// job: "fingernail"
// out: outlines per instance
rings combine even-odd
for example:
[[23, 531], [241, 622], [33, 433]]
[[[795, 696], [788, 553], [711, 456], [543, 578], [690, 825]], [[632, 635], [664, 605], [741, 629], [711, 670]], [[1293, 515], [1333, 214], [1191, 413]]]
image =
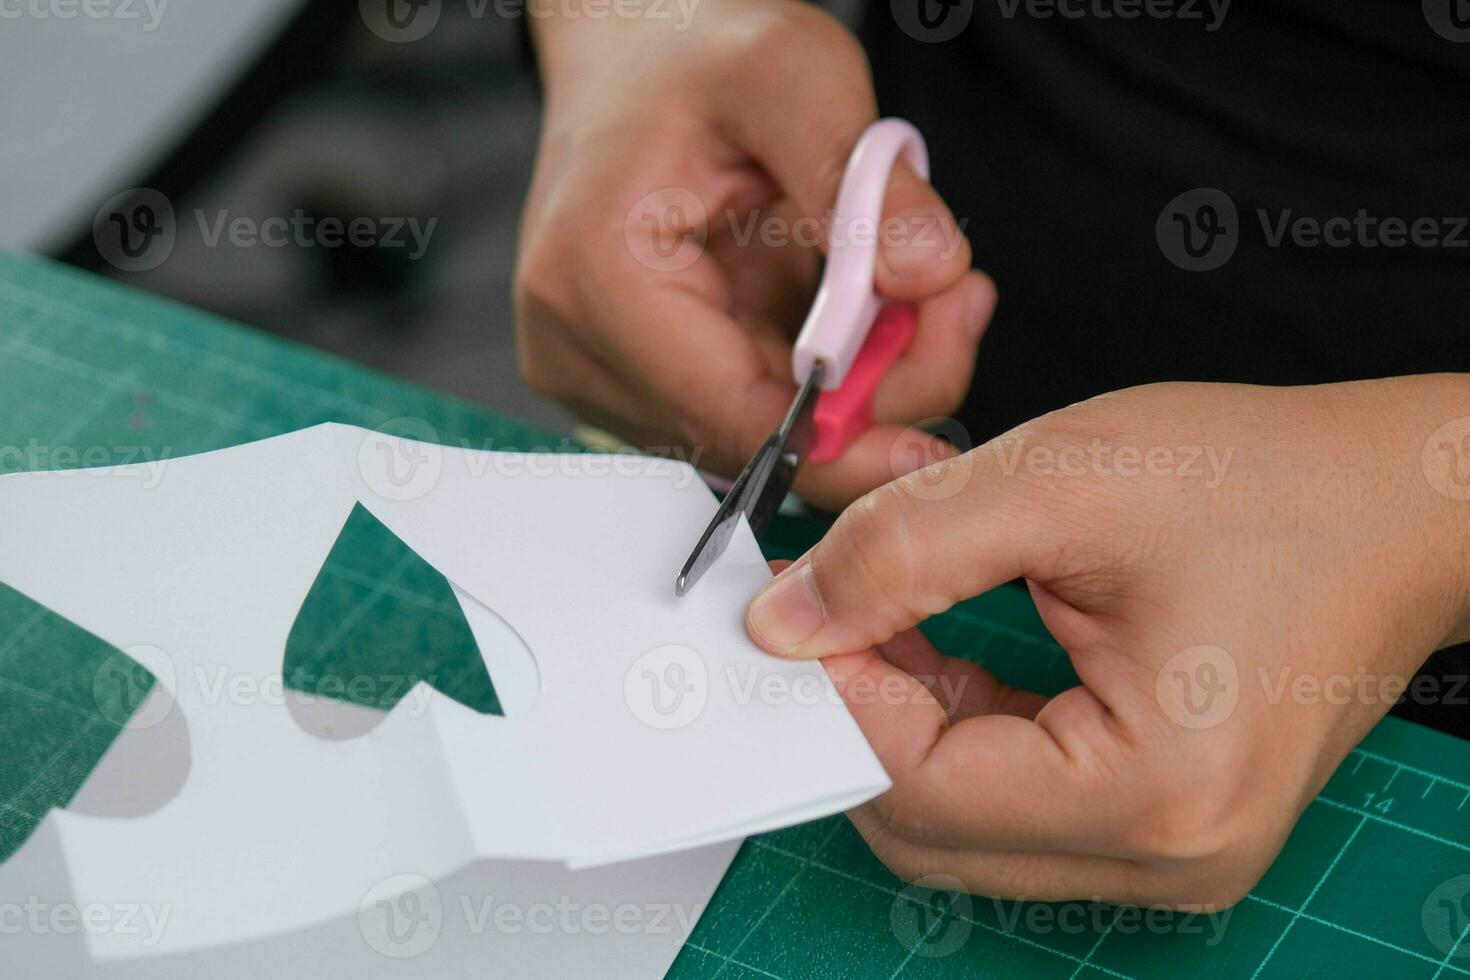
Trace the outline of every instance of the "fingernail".
[[774, 652], [790, 652], [816, 633], [826, 621], [826, 614], [815, 584], [809, 561], [780, 575], [762, 590], [750, 604], [747, 616], [748, 629], [761, 645]]
[[882, 254], [886, 266], [897, 278], [912, 278], [943, 258], [942, 245], [952, 233], [952, 223], [948, 216], [925, 210], [916, 210], [902, 214], [885, 231]]
[[972, 340], [978, 340], [987, 327], [991, 310], [991, 294], [993, 287], [988, 281], [976, 280], [969, 285], [966, 300], [966, 327]]

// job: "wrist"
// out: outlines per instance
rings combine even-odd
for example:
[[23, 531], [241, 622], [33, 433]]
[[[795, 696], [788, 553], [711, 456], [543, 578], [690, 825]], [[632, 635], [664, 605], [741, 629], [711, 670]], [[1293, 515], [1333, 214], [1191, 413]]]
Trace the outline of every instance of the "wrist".
[[1386, 506], [1400, 511], [1408, 534], [1406, 546], [1421, 553], [1406, 555], [1405, 565], [1423, 570], [1416, 584], [1444, 610], [1433, 639], [1437, 647], [1470, 641], [1470, 374], [1447, 373], [1366, 382], [1374, 391], [1366, 407], [1386, 476]]

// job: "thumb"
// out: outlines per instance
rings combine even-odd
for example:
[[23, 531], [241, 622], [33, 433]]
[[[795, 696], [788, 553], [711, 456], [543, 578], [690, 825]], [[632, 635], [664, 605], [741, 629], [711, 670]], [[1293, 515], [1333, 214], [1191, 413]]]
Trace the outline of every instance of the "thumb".
[[983, 447], [888, 483], [855, 502], [808, 553], [773, 579], [750, 603], [745, 624], [752, 639], [768, 652], [787, 657], [812, 658], [857, 651], [883, 642], [957, 602], [1017, 577], [1037, 577], [1042, 556], [1056, 551], [1038, 510], [1014, 487], [1020, 482], [1003, 476], [994, 453]]

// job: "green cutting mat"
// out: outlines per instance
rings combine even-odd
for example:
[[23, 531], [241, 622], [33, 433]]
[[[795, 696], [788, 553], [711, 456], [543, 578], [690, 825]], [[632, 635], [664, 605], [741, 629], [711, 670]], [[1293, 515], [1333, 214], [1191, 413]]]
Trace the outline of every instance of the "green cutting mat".
[[[673, 977], [779, 978], [1047, 976], [1147, 978], [1189, 975], [1228, 977], [1317, 975], [1431, 978], [1470, 973], [1470, 876], [1470, 825], [1470, 745], [1393, 719], [1380, 724], [1309, 808], [1275, 868], [1217, 931], [1210, 921], [1175, 915], [1147, 925], [1136, 912], [1086, 904], [1021, 906], [907, 888], [878, 865], [844, 819], [836, 817], [748, 841], [673, 970]], [[141, 453], [179, 457], [331, 420], [392, 429], [400, 416], [428, 420], [445, 443], [483, 448], [567, 448], [562, 438], [523, 427], [485, 411], [38, 260], [0, 255], [0, 471], [136, 462]], [[65, 805], [118, 729], [118, 711], [93, 682], [100, 652], [55, 617], [0, 588], [0, 858], [16, 849], [49, 808]], [[927, 631], [946, 652], [972, 656], [1014, 683], [1055, 691], [1071, 681], [1065, 656], [1049, 639], [1022, 592], [1004, 589], [973, 600], [928, 624]], [[334, 595], [373, 622], [411, 616], [434, 616], [452, 609], [395, 577], [364, 547], [334, 549], [329, 569]], [[767, 543], [772, 556], [795, 556], [820, 530], [809, 522], [784, 520]], [[318, 628], [341, 648], [351, 639]], [[317, 651], [324, 665], [343, 649]]]

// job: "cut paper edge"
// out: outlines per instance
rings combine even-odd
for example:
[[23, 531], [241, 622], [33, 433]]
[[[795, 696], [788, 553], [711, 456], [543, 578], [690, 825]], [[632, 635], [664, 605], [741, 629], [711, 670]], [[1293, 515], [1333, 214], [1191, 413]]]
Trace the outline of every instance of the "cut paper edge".
[[[45, 819], [83, 901], [166, 895], [180, 906], [174, 932], [153, 950], [124, 937], [84, 937], [93, 957], [147, 961], [289, 934], [337, 919], [368, 883], [406, 863], [436, 882], [472, 861], [507, 867], [533, 862], [591, 869], [656, 854], [684, 894], [709, 893], [691, 862], [706, 840], [729, 860], [743, 835], [829, 814], [883, 792], [887, 778], [842, 703], [803, 709], [769, 704], [753, 714], [723, 692], [697, 727], [669, 735], [634, 722], [611, 688], [650, 643], [689, 642], [717, 667], [742, 665], [793, 680], [812, 674], [831, 685], [820, 666], [768, 662], [740, 631], [736, 601], [770, 577], [752, 536], [742, 531], [708, 587], [679, 606], [667, 594], [665, 559], [706, 522], [716, 503], [702, 485], [633, 487], [630, 481], [503, 479], [481, 451], [443, 450], [444, 478], [422, 500], [363, 503], [366, 474], [352, 464], [365, 430], [329, 425], [173, 462], [167, 479], [145, 493], [125, 480], [0, 478], [0, 509], [22, 507], [28, 515], [0, 555], [0, 579], [98, 638], [154, 636], [180, 666], [261, 675], [284, 670], [286, 639], [354, 507], [362, 506], [447, 582], [483, 657], [492, 614], [552, 660], [536, 660], [541, 701], [521, 719], [488, 719], [451, 695], [424, 683], [423, 718], [401, 699], [362, 739], [324, 747], [293, 722], [206, 701], [186, 683], [178, 688], [197, 762], [180, 795], [155, 813], [131, 821], [59, 810]], [[569, 597], [601, 596], [590, 617], [551, 600], [559, 588]], [[96, 560], [102, 554], [149, 554], [151, 561], [122, 564]], [[230, 835], [230, 847], [195, 839], [205, 827]], [[776, 771], [760, 760], [777, 745], [790, 746]], [[730, 733], [751, 739], [738, 753]]]
[[597, 868], [639, 859], [690, 850], [779, 830], [842, 813], [868, 802], [888, 790], [891, 782], [842, 795], [817, 801], [809, 805], [771, 814], [763, 819], [751, 820], [737, 820], [723, 827], [714, 828], [704, 833], [670, 840], [662, 844], [629, 851], [574, 857], [565, 862], [569, 869], [575, 871]]

